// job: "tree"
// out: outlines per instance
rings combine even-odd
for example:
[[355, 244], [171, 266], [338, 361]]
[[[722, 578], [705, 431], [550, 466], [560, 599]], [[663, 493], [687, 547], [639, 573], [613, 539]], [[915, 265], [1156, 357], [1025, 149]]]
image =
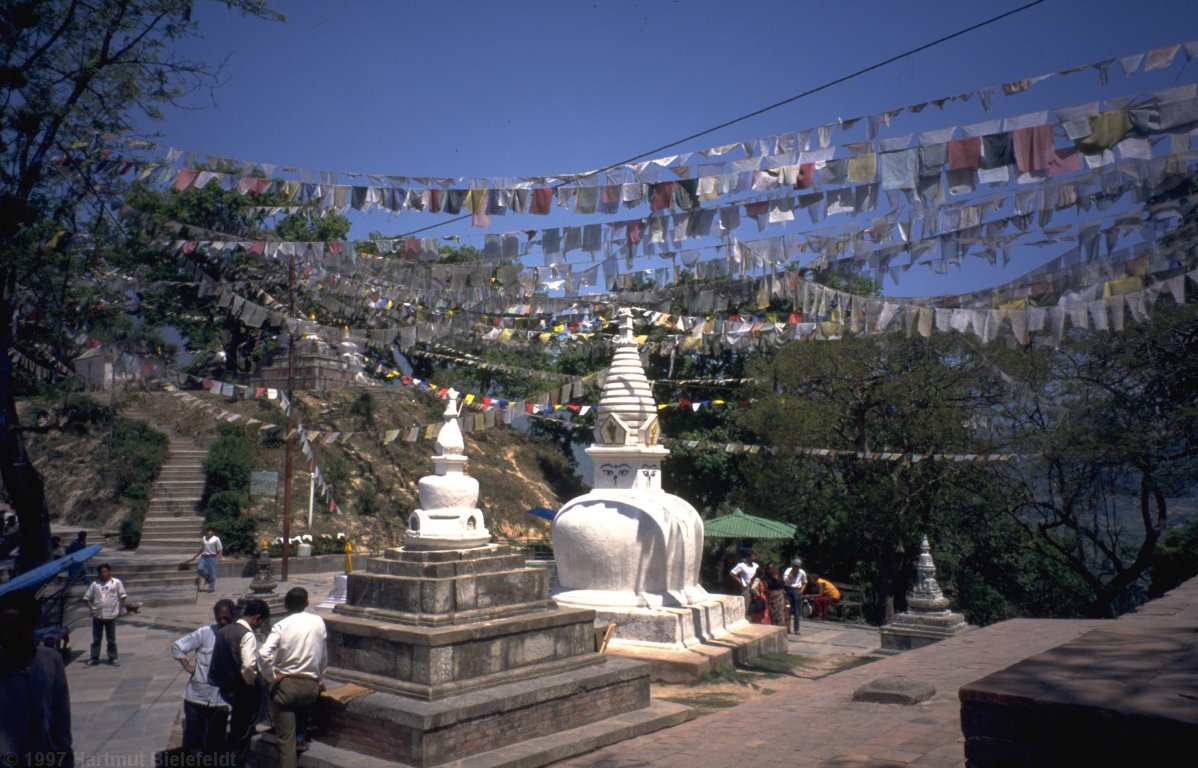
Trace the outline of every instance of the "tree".
[[1012, 360], [1008, 366], [1027, 395], [1003, 416], [1011, 431], [1012, 447], [1036, 459], [1009, 465], [1002, 473], [1009, 513], [1023, 528], [1028, 546], [1071, 572], [1084, 587], [1078, 597], [1088, 616], [1110, 616], [1132, 608], [1143, 596], [1138, 584], [1157, 559], [1159, 542], [1169, 523], [1169, 499], [1191, 495], [1198, 478], [1198, 304], [1160, 304], [1151, 323], [1129, 325], [1120, 333], [1075, 330], [1058, 350], [1021, 351], [1020, 358], [1039, 358], [1034, 362]]
[[[746, 466], [744, 498], [752, 509], [797, 523], [809, 565], [842, 579], [869, 580], [876, 603], [873, 619], [885, 623], [893, 614], [895, 597], [902, 594], [904, 568], [909, 564], [908, 549], [922, 532], [933, 533], [962, 508], [977, 509], [980, 471], [975, 465], [931, 460], [914, 461], [861, 458], [857, 453], [881, 451], [922, 456], [936, 453], [977, 452], [982, 441], [977, 418], [1001, 395], [1001, 382], [978, 343], [960, 335], [907, 338], [891, 335], [823, 343], [790, 343], [749, 365], [749, 373], [768, 383], [740, 423], [776, 452]], [[795, 452], [794, 448], [825, 448], [843, 452], [822, 457]]]
[[[0, 13], [0, 262], [4, 265], [0, 322], [0, 475], [22, 525], [21, 569], [42, 563], [49, 557], [48, 517], [41, 478], [27, 456], [16, 410], [12, 371], [8, 353], [18, 331], [13, 322], [14, 309], [30, 297], [63, 297], [88, 254], [78, 248], [89, 222], [102, 215], [118, 182], [119, 160], [107, 156], [102, 142], [106, 135], [126, 133], [136, 110], [160, 118], [159, 108], [216, 81], [212, 68], [177, 56], [172, 44], [197, 33], [190, 0], [110, 0], [101, 3], [78, 0], [32, 0], [4, 3]], [[226, 0], [228, 7], [265, 18], [282, 19], [259, 0]]]

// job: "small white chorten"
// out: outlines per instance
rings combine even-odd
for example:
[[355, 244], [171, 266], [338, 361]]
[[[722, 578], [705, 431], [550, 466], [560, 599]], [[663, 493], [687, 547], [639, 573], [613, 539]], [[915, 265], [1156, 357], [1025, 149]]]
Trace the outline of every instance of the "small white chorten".
[[697, 511], [684, 500], [661, 489], [661, 461], [670, 452], [658, 444], [657, 408], [633, 338], [631, 312], [620, 311], [622, 330], [597, 409], [596, 443], [585, 450], [593, 463], [592, 491], [565, 504], [553, 520], [552, 533], [559, 586], [553, 597], [560, 604], [584, 607], [623, 608], [657, 608], [698, 604], [710, 596], [697, 582], [703, 543], [703, 523]]
[[463, 436], [458, 423], [457, 393], [451, 390], [444, 413], [445, 421], [439, 432], [436, 442], [438, 454], [433, 456], [435, 474], [423, 477], [418, 484], [420, 507], [410, 514], [405, 539], [405, 548], [427, 550], [451, 550], [472, 548], [488, 545], [490, 538], [481, 510], [477, 508], [479, 485], [477, 480], [465, 474], [467, 460]]

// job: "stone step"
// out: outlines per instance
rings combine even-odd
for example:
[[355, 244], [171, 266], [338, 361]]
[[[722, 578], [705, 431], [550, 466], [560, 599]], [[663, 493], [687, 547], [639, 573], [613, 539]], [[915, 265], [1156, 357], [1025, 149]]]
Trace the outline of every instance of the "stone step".
[[139, 544], [138, 551], [147, 554], [164, 554], [187, 555], [194, 554], [198, 549], [198, 545], [195, 541], [163, 542], [150, 541]]
[[189, 589], [194, 592], [196, 588], [196, 573], [192, 572], [179, 572], [168, 574], [157, 573], [131, 574], [120, 577], [128, 592], [130, 599], [144, 600], [143, 594], [152, 589], [175, 588]]
[[194, 577], [195, 561], [188, 562], [186, 557], [173, 556], [166, 560], [151, 559], [138, 550], [133, 552], [124, 552], [107, 560], [112, 565], [113, 573], [124, 581], [128, 578], [171, 577], [190, 574]]
[[184, 499], [151, 499], [147, 510], [151, 513], [168, 514], [177, 514], [181, 512], [194, 512], [198, 506], [199, 498], [190, 500]]
[[167, 538], [175, 540], [196, 540], [198, 549], [198, 540], [203, 530], [203, 523], [199, 522], [194, 524], [190, 523], [183, 525], [169, 524], [143, 525], [142, 540]]
[[177, 516], [163, 516], [157, 515], [152, 517], [148, 516], [144, 519], [143, 527], [153, 524], [156, 527], [186, 529], [193, 529], [198, 527], [203, 524], [204, 518], [199, 515]]
[[199, 550], [199, 530], [197, 529], [195, 533], [189, 535], [188, 533], [178, 534], [167, 532], [143, 534], [140, 540], [141, 546], [164, 544], [172, 545], [181, 544], [185, 545], [193, 550]]

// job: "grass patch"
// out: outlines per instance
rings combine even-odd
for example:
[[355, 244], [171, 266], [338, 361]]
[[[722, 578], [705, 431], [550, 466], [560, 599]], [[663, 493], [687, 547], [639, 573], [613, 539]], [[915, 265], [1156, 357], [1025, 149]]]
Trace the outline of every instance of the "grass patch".
[[666, 697], [661, 700], [686, 706], [701, 710], [707, 710], [712, 711], [736, 706], [743, 702], [743, 697], [728, 693], [713, 692], [691, 696]]
[[755, 675], [735, 666], [722, 666], [686, 684], [692, 686], [699, 686], [725, 683], [746, 684], [756, 676]]
[[728, 683], [746, 685], [762, 679], [772, 679], [791, 674], [794, 668], [804, 663], [805, 657], [781, 653], [768, 653], [757, 656], [744, 665], [720, 667], [687, 684], [694, 686]]
[[744, 669], [773, 677], [790, 674], [795, 667], [801, 665], [804, 661], [804, 657], [783, 653], [765, 653], [754, 658], [744, 665]]
[[855, 656], [845, 659], [839, 662], [835, 671], [840, 672], [867, 664], [879, 660], [881, 657], [871, 656]]

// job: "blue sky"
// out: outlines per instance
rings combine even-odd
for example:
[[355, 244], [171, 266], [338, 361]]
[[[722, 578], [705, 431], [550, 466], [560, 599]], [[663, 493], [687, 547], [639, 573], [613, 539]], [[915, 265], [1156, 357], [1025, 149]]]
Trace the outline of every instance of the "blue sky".
[[[187, 44], [185, 54], [224, 63], [224, 84], [213, 93], [189, 96], [189, 109], [169, 110], [164, 121], [146, 127], [165, 145], [222, 156], [325, 170], [466, 177], [552, 175], [602, 167], [783, 99], [1023, 4], [946, 1], [817, 3], [771, 1], [507, 2], [325, 2], [302, 0], [277, 4], [288, 20], [281, 24], [239, 17], [216, 2], [200, 3], [197, 12], [205, 39]], [[1198, 37], [1198, 3], [1181, 1], [1049, 0], [1016, 16], [662, 154], [783, 133], [972, 90]], [[989, 116], [972, 101], [901, 117], [890, 134], [930, 129], [1194, 82], [1198, 61], [1182, 69], [1179, 62], [1165, 72], [1126, 77], [1115, 66], [1109, 86], [1100, 88], [1094, 71], [1048, 81], [1019, 96], [998, 98]], [[938, 279], [905, 283], [895, 294], [956, 292], [1000, 282], [1035, 265], [1042, 255], [1029, 255], [1004, 272], [977, 263]], [[375, 229], [394, 236], [448, 217], [415, 214], [361, 216], [350, 211], [356, 237]], [[466, 222], [433, 232], [478, 234]], [[511, 217], [495, 220], [494, 231], [519, 228]]]

